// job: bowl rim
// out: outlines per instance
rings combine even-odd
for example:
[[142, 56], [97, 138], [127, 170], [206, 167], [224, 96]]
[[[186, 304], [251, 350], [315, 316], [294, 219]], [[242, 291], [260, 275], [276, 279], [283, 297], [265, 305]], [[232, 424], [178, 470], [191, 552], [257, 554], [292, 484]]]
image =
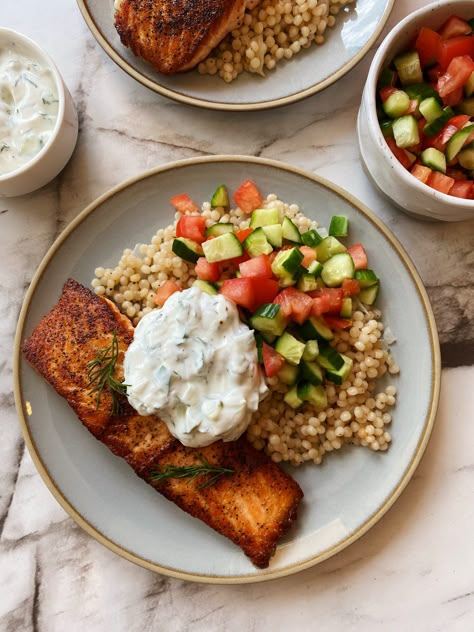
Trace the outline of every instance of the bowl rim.
[[474, 211], [474, 201], [453, 196], [440, 192], [421, 182], [403, 167], [390, 150], [381, 131], [376, 112], [376, 85], [380, 71], [387, 60], [387, 52], [407, 27], [411, 27], [415, 21], [427, 14], [432, 14], [442, 8], [453, 4], [453, 13], [457, 4], [467, 4], [466, 0], [437, 0], [410, 13], [388, 32], [376, 52], [370, 65], [363, 97], [367, 103], [366, 111], [369, 129], [373, 131], [383, 154], [392, 166], [397, 174], [407, 186], [413, 187], [421, 194], [425, 195], [429, 194], [433, 199], [450, 206], [457, 206], [462, 209]]
[[61, 75], [56, 65], [48, 53], [31, 38], [18, 31], [8, 28], [0, 27], [0, 47], [2, 38], [9, 38], [17, 41], [27, 48], [31, 49], [36, 57], [39, 57], [47, 66], [51, 70], [56, 87], [58, 96], [58, 111], [54, 127], [50, 137], [46, 143], [32, 158], [22, 165], [6, 173], [0, 175], [0, 184], [17, 178], [25, 174], [39, 162], [50, 149], [58, 136], [63, 122], [66, 109], [66, 95], [64, 83]]

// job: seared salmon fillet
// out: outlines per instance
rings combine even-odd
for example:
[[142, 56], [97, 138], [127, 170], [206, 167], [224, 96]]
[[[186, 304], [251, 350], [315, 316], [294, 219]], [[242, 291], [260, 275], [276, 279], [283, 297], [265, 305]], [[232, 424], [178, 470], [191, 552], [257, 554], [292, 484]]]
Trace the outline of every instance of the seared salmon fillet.
[[159, 73], [170, 74], [191, 69], [207, 56], [212, 49], [237, 25], [242, 18], [246, 8], [247, 0], [122, 0], [116, 3], [115, 19], [115, 27], [120, 37], [122, 44], [130, 48], [134, 54], [149, 62]]
[[[165, 424], [157, 416], [139, 416], [121, 394], [121, 411], [114, 413], [111, 392], [105, 388], [97, 401], [97, 393], [91, 392], [89, 363], [96, 359], [98, 351], [109, 347], [115, 336], [118, 350], [114, 378], [123, 381], [123, 355], [133, 338], [134, 330], [132, 324], [108, 299], [98, 296], [71, 278], [65, 284], [58, 302], [40, 322], [22, 347], [25, 358], [66, 400], [87, 429], [115, 454], [125, 459], [137, 475], [186, 512], [204, 522], [239, 546], [257, 567], [266, 568], [279, 540], [288, 530], [296, 517], [297, 509], [303, 494], [298, 484], [263, 453], [255, 450], [244, 437], [234, 442], [218, 441], [205, 448], [190, 448], [184, 446], [170, 434]], [[204, 462], [232, 470], [208, 486], [202, 487], [206, 479], [172, 478], [159, 482], [153, 481], [153, 474], [171, 465], [180, 467]]]

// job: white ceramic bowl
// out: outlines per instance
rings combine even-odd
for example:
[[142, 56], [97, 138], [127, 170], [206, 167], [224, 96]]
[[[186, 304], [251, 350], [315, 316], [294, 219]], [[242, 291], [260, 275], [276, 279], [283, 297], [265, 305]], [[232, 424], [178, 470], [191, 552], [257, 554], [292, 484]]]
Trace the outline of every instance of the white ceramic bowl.
[[450, 15], [455, 14], [463, 18], [472, 18], [474, 14], [474, 0], [441, 0], [424, 7], [409, 15], [390, 31], [378, 49], [371, 64], [363, 93], [357, 124], [360, 152], [364, 167], [380, 190], [405, 212], [428, 219], [447, 221], [456, 221], [474, 219], [474, 200], [465, 200], [441, 193], [420, 182], [407, 171], [392, 154], [380, 130], [376, 110], [376, 86], [380, 70], [393, 59], [395, 55], [407, 48], [422, 26], [438, 29]]
[[14, 170], [0, 176], [0, 197], [11, 197], [29, 193], [43, 186], [52, 180], [65, 166], [72, 154], [77, 140], [78, 130], [78, 117], [71, 96], [59, 72], [51, 58], [34, 42], [27, 37], [15, 31], [0, 27], [0, 50], [14, 45], [25, 54], [51, 70], [59, 100], [57, 119], [50, 138], [41, 150], [26, 163]]

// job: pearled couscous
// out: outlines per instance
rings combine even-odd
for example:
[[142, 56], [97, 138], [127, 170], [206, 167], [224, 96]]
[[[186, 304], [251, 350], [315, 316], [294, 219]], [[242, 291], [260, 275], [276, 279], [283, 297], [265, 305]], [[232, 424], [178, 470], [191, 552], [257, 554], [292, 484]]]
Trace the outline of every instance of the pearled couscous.
[[202, 74], [218, 75], [227, 82], [233, 81], [244, 71], [265, 75], [265, 71], [273, 70], [279, 61], [288, 60], [301, 51], [307, 49], [313, 44], [320, 45], [324, 43], [326, 29], [334, 26], [337, 14], [346, 6], [351, 4], [355, 0], [264, 0], [245, 14], [242, 24], [235, 28], [211, 53], [205, 60], [198, 65], [198, 71]]
[[[383, 338], [384, 329], [381, 311], [361, 305], [353, 312], [351, 329], [336, 331], [333, 345], [337, 351], [353, 359], [352, 371], [345, 382], [339, 386], [328, 382], [325, 386], [328, 400], [327, 409], [316, 412], [308, 403], [295, 411], [282, 400], [289, 386], [279, 382], [278, 377], [266, 378], [272, 395], [263, 400], [247, 431], [248, 440], [258, 449], [265, 450], [275, 462], [288, 462], [296, 466], [308, 461], [320, 464], [327, 453], [341, 448], [345, 443], [367, 447], [375, 451], [385, 451], [392, 440], [388, 429], [392, 419], [390, 411], [396, 401], [396, 388], [392, 384], [382, 388], [377, 384], [380, 377], [398, 374], [399, 370], [390, 353], [388, 345]], [[115, 268], [97, 267], [91, 284], [97, 294], [106, 296], [118, 305], [121, 311], [136, 325], [143, 315], [156, 308], [155, 291], [167, 280], [173, 280], [183, 288], [190, 287], [196, 278], [193, 265], [174, 255], [172, 247], [176, 224], [182, 215], [177, 211], [174, 224], [158, 230], [149, 244], [139, 244], [133, 249], [126, 249]], [[210, 203], [204, 203], [201, 210], [208, 227], [217, 222], [232, 222], [237, 229], [248, 228], [249, 217], [238, 208], [228, 211], [222, 208], [211, 208]], [[297, 225], [301, 232], [318, 227], [317, 223], [306, 217], [296, 204], [287, 205], [272, 194], [265, 199], [264, 207], [277, 207]]]

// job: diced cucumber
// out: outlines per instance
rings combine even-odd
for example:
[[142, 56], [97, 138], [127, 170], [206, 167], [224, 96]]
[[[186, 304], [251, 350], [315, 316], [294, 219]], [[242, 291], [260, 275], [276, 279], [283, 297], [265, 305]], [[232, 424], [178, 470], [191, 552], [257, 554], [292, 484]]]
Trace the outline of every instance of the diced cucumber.
[[279, 381], [290, 386], [295, 385], [298, 380], [300, 372], [300, 367], [298, 366], [292, 365], [285, 361], [285, 363], [277, 374]]
[[347, 216], [333, 216], [331, 219], [329, 229], [328, 231], [330, 236], [337, 237], [347, 237], [349, 230], [349, 222]]
[[301, 374], [303, 379], [316, 386], [322, 384], [323, 379], [324, 375], [323, 371], [320, 365], [316, 362], [308, 362], [302, 359], [301, 366]]
[[361, 290], [358, 296], [359, 300], [363, 303], [367, 305], [372, 305], [375, 301], [378, 295], [379, 289], [379, 282]]
[[301, 382], [297, 388], [297, 396], [304, 401], [306, 401], [312, 405], [316, 409], [323, 409], [327, 407], [327, 395], [325, 390], [322, 385], [316, 386], [308, 382]]
[[299, 329], [299, 333], [304, 340], [312, 340], [314, 339], [322, 341], [327, 341], [332, 340], [334, 336], [332, 331], [321, 317], [316, 316], [312, 316], [302, 324]]
[[263, 338], [259, 332], [255, 331], [254, 330], [254, 334], [257, 350], [257, 356], [258, 362], [259, 364], [263, 364]]
[[468, 170], [474, 170], [474, 142], [470, 142], [458, 155], [458, 161], [460, 165], [464, 168]]
[[381, 88], [394, 86], [395, 84], [397, 75], [396, 72], [387, 66], [381, 70], [377, 83], [377, 89], [380, 90]]
[[331, 369], [327, 369], [325, 374], [327, 379], [339, 385], [341, 385], [348, 377], [351, 371], [353, 364], [353, 360], [344, 354], [340, 354], [344, 361], [343, 365], [337, 370]]
[[428, 123], [430, 123], [439, 117], [443, 114], [443, 110], [437, 98], [432, 96], [422, 100], [419, 105], [420, 112]]
[[174, 238], [172, 245], [172, 250], [174, 254], [175, 254], [184, 260], [192, 263], [196, 263], [199, 258], [203, 256], [203, 249], [200, 244], [190, 239], [182, 237]]
[[306, 293], [318, 289], [318, 284], [317, 279], [315, 275], [304, 272], [299, 277], [297, 283], [297, 288], [301, 291]]
[[393, 121], [391, 120], [382, 120], [384, 121], [380, 121], [380, 127], [384, 138], [389, 138], [393, 137]]
[[418, 52], [417, 50], [413, 50], [406, 53], [396, 56], [393, 62], [398, 73], [399, 80], [403, 86], [423, 82], [423, 73]]
[[216, 286], [212, 283], [204, 280], [198, 279], [196, 279], [193, 283], [193, 287], [197, 287], [202, 291], [208, 294], [213, 295], [217, 294], [218, 290]]
[[299, 271], [304, 255], [297, 247], [294, 247], [278, 252], [271, 265], [272, 272], [278, 277], [281, 285], [286, 286], [291, 285], [296, 282], [296, 276]]
[[250, 325], [255, 329], [261, 332], [276, 336], [280, 336], [284, 331], [288, 323], [280, 308], [280, 305], [271, 303], [267, 303], [258, 308], [250, 318]]
[[430, 147], [424, 150], [423, 150], [420, 156], [422, 164], [436, 171], [446, 174], [446, 157], [442, 152], [435, 148]]
[[232, 232], [228, 232], [203, 243], [202, 247], [206, 259], [210, 262], [217, 262], [232, 259], [241, 256], [243, 253], [242, 245], [236, 235]]
[[441, 100], [437, 92], [431, 84], [423, 82], [419, 83], [415, 83], [404, 87], [405, 92], [409, 95], [410, 99], [416, 99], [420, 101], [420, 102], [428, 98], [433, 97], [441, 104]]
[[305, 345], [305, 347], [302, 358], [304, 360], [307, 362], [311, 362], [315, 360], [319, 354], [319, 345], [317, 340], [308, 340]]
[[383, 104], [383, 109], [386, 115], [393, 119], [397, 118], [405, 114], [409, 106], [410, 102], [410, 98], [406, 92], [402, 90], [396, 90], [389, 96]]
[[457, 106], [460, 112], [466, 114], [471, 117], [474, 117], [474, 97], [468, 97], [470, 98], [466, 98]]
[[248, 253], [251, 257], [255, 257], [264, 254], [270, 254], [273, 250], [272, 244], [270, 244], [262, 227], [258, 227], [251, 233], [247, 236], [243, 242], [243, 246]]
[[456, 132], [449, 140], [446, 146], [446, 158], [448, 162], [452, 161], [461, 150], [471, 134], [474, 130], [474, 124], [470, 124], [472, 125], [467, 125]]
[[324, 263], [321, 278], [327, 287], [336, 287], [341, 285], [344, 280], [353, 278], [355, 271], [354, 262], [350, 254], [346, 252], [340, 253], [334, 255]]
[[225, 233], [229, 232], [233, 232], [235, 226], [231, 223], [215, 223], [206, 229], [205, 233], [206, 237], [212, 236], [214, 237], [219, 236]]
[[316, 229], [311, 229], [301, 234], [301, 237], [303, 244], [308, 246], [313, 247], [317, 246], [323, 239]]
[[372, 269], [362, 269], [357, 271], [356, 269], [354, 277], [359, 283], [361, 289], [371, 286], [378, 282], [378, 278]]
[[345, 297], [342, 302], [340, 314], [341, 317], [349, 319], [352, 315], [352, 301], [351, 297]]
[[342, 367], [344, 363], [344, 359], [342, 355], [337, 352], [334, 348], [329, 345], [321, 345], [320, 348], [317, 362], [324, 368], [328, 370], [338, 370]]
[[322, 263], [326, 262], [329, 258], [336, 254], [341, 253], [346, 251], [347, 249], [342, 243], [332, 236], [328, 236], [318, 245], [317, 250], [317, 255], [318, 261]]
[[399, 148], [405, 149], [413, 145], [417, 145], [420, 141], [418, 126], [417, 122], [414, 116], [410, 115], [402, 116], [393, 121], [393, 133], [396, 144]]
[[474, 71], [473, 71], [470, 76], [467, 82], [464, 86], [464, 93], [466, 97], [470, 97], [474, 95]]
[[229, 198], [227, 190], [225, 184], [220, 184], [222, 185], [218, 186], [211, 198], [210, 204], [212, 208], [222, 207], [229, 208]]
[[429, 137], [433, 137], [441, 131], [441, 130], [446, 124], [454, 115], [454, 112], [450, 106], [444, 107], [441, 115], [423, 127], [423, 133]]
[[299, 397], [298, 392], [298, 388], [296, 384], [290, 389], [288, 390], [284, 397], [284, 400], [291, 408], [296, 409], [303, 405], [304, 401]]
[[300, 363], [305, 347], [305, 343], [298, 340], [292, 335], [285, 331], [276, 341], [275, 346], [275, 350], [284, 357], [286, 361], [293, 365], [297, 365]]
[[295, 223], [289, 218], [285, 216], [282, 222], [282, 230], [283, 238], [294, 243], [302, 243], [302, 240], [300, 232]]
[[281, 248], [283, 241], [283, 235], [282, 228], [281, 224], [271, 224], [273, 225], [261, 226], [266, 236], [269, 243], [275, 248]]
[[308, 274], [312, 275], [315, 277], [319, 277], [321, 274], [323, 267], [323, 265], [319, 262], [315, 260], [315, 261], [311, 262], [307, 269]]
[[279, 217], [278, 208], [273, 207], [271, 208], [264, 208], [256, 209], [252, 212], [249, 226], [252, 228], [256, 228], [260, 227], [279, 223]]

